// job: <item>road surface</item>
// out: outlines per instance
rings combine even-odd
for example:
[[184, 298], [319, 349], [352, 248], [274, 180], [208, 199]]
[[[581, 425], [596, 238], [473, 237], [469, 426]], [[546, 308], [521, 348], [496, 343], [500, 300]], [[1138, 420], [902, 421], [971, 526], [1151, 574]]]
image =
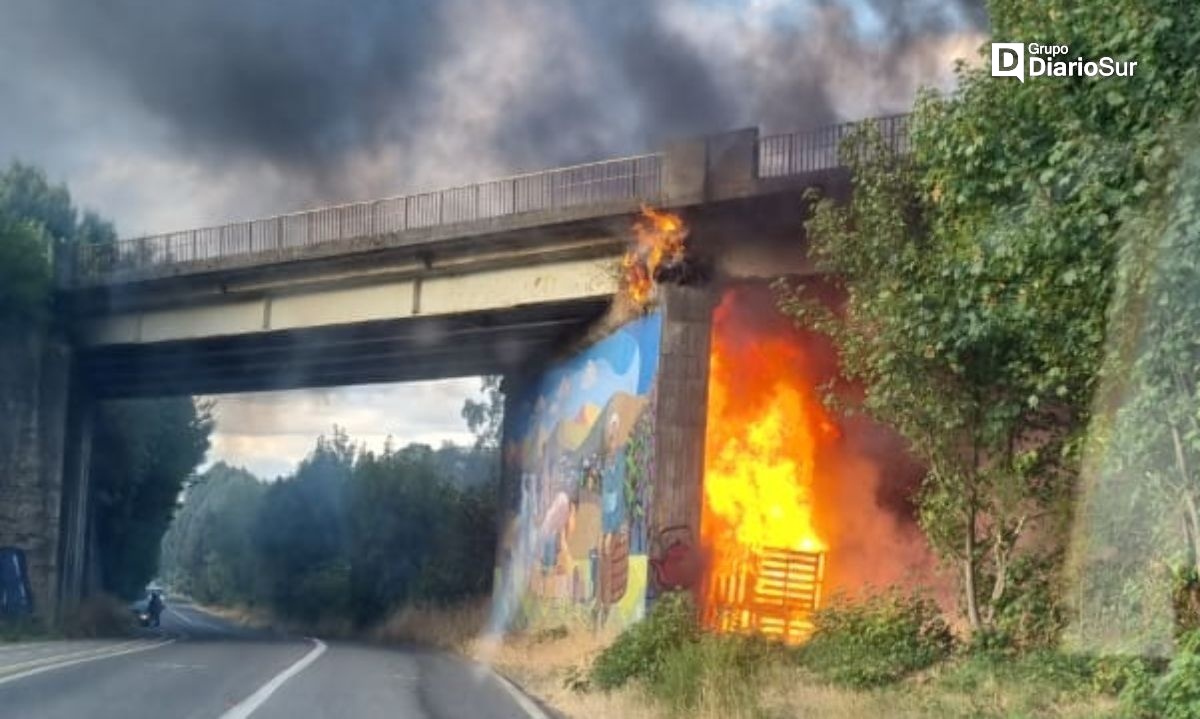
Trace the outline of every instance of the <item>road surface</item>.
[[121, 640], [55, 641], [0, 645], [0, 717], [35, 719], [303, 719], [327, 717], [377, 719], [524, 719], [545, 717], [529, 700], [489, 671], [454, 656], [420, 649], [398, 649], [284, 636], [241, 628], [183, 603], [169, 602], [159, 629], [141, 630], [137, 636]]

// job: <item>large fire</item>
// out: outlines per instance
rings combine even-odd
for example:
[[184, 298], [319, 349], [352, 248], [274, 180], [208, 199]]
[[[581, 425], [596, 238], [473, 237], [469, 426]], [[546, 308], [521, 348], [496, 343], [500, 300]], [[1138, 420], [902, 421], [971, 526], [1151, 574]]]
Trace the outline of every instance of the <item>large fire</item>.
[[813, 484], [819, 480], [818, 449], [837, 439], [838, 431], [818, 399], [801, 346], [787, 331], [774, 332], [761, 326], [749, 329], [738, 315], [738, 291], [730, 290], [714, 312], [710, 365], [703, 510], [701, 533], [709, 563], [701, 600], [707, 625], [716, 630], [756, 631], [795, 642], [806, 634], [809, 615], [819, 602], [826, 546], [814, 514]]
[[622, 276], [621, 283], [624, 294], [638, 307], [645, 306], [652, 298], [657, 274], [663, 266], [679, 262], [683, 258], [688, 229], [679, 216], [671, 212], [644, 207], [640, 217], [633, 227], [635, 242], [622, 258], [621, 266]]

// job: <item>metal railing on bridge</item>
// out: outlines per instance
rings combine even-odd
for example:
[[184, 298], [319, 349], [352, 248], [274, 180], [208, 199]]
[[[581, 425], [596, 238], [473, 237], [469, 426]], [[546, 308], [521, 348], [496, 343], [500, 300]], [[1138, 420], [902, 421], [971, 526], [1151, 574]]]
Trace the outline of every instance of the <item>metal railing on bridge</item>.
[[[74, 282], [95, 283], [113, 273], [288, 249], [498, 218], [532, 212], [605, 205], [622, 201], [654, 203], [663, 195], [663, 154], [654, 153], [542, 171], [441, 190], [297, 212], [268, 218], [122, 240], [112, 243], [74, 246]], [[817, 129], [763, 137], [757, 140], [757, 176], [766, 180], [840, 168], [840, 145], [862, 122], [849, 122]], [[874, 119], [887, 146], [902, 153], [908, 149], [908, 115], [896, 115]]]
[[841, 155], [843, 142], [866, 122], [874, 122], [886, 147], [897, 153], [906, 153], [909, 146], [909, 115], [904, 114], [875, 118], [870, 120], [842, 123], [813, 130], [766, 136], [758, 140], [758, 177], [763, 178], [776, 178], [840, 168], [844, 166]]
[[342, 205], [217, 226], [154, 235], [108, 243], [74, 247], [76, 279], [97, 280], [113, 272], [223, 258], [456, 224], [540, 211], [606, 204], [623, 200], [652, 202], [660, 198], [662, 183], [660, 154], [647, 154], [520, 175], [435, 191]]

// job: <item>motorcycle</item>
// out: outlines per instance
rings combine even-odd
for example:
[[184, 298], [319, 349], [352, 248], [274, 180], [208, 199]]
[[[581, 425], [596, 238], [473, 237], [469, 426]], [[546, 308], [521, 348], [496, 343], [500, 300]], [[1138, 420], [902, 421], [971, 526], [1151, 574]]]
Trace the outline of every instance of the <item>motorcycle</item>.
[[145, 628], [150, 627], [153, 621], [152, 614], [147, 609], [141, 608], [132, 610], [134, 614], [139, 626]]

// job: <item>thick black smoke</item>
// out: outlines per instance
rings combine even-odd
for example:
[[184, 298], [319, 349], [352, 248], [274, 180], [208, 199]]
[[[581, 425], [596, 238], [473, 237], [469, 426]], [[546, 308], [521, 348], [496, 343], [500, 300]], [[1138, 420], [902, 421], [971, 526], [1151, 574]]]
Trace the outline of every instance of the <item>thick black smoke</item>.
[[[8, 36], [33, 36], [45, 57], [85, 78], [101, 78], [118, 90], [113, 108], [96, 107], [94, 112], [120, 114], [119, 102], [155, 120], [180, 158], [216, 176], [252, 165], [295, 181], [278, 201], [332, 201], [474, 179], [486, 173], [523, 170], [654, 148], [668, 138], [752, 125], [781, 130], [815, 125], [862, 113], [900, 110], [916, 86], [946, 72], [941, 40], [982, 26], [981, 0], [948, 3], [931, 0], [757, 0], [663, 0], [659, 2], [590, 2], [583, 0], [138, 0], [16, 0], [8, 10], [0, 8], [1, 42]], [[10, 59], [0, 70], [0, 89], [6, 85], [3, 74], [37, 72]]]

